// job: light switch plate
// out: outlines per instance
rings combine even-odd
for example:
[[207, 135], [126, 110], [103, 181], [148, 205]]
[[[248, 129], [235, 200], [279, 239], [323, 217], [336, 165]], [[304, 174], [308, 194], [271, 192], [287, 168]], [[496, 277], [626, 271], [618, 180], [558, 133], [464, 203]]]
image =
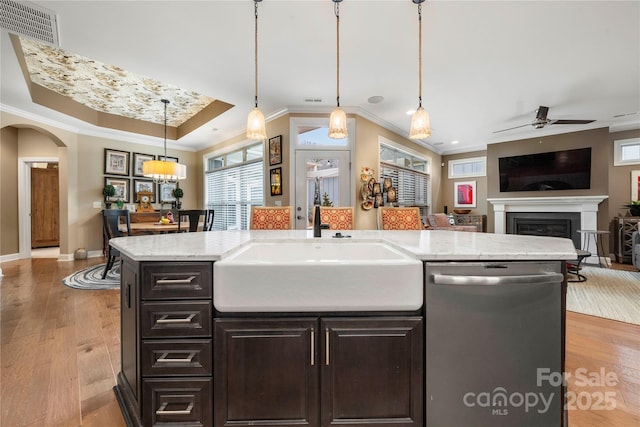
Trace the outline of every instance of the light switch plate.
[[93, 208], [102, 208], [102, 202], [98, 201], [94, 201], [93, 204]]
[[282, 202], [280, 201], [275, 201], [275, 206], [282, 206]]

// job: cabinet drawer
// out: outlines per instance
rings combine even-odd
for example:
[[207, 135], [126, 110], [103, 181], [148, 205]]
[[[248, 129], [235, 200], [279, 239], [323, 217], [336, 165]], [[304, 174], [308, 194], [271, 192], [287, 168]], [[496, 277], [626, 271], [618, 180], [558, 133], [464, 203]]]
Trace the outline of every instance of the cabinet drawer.
[[188, 337], [211, 337], [212, 333], [211, 327], [212, 317], [212, 305], [211, 301], [173, 301], [169, 302], [144, 302], [141, 311], [141, 326], [142, 338]]
[[212, 426], [212, 378], [176, 378], [174, 379], [144, 379], [143, 384], [143, 416], [145, 426], [174, 425], [205, 426]]
[[150, 299], [211, 298], [212, 294], [212, 263], [208, 262], [188, 262], [152, 263], [143, 263], [141, 268], [142, 286], [142, 299]]
[[141, 367], [143, 376], [206, 376], [212, 374], [212, 342], [210, 339], [200, 340], [146, 340], [142, 342], [141, 357]]

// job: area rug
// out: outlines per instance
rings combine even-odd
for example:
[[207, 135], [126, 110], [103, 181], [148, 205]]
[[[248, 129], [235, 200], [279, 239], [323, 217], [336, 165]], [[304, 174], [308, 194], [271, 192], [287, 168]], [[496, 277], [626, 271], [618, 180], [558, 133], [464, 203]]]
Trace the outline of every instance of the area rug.
[[640, 272], [614, 270], [605, 268], [585, 267], [581, 272], [588, 279], [584, 282], [568, 282], [567, 301], [567, 310], [584, 314], [640, 325]]
[[101, 278], [105, 267], [104, 263], [82, 269], [62, 279], [62, 283], [67, 286], [76, 289], [99, 289], [101, 290], [116, 289], [120, 288], [120, 262], [116, 261], [113, 266], [109, 271], [104, 279]]

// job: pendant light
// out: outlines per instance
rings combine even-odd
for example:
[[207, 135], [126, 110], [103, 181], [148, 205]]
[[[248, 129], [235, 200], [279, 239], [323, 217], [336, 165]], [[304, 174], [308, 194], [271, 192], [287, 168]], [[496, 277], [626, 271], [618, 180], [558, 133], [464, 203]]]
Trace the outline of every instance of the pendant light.
[[339, 70], [340, 72], [340, 34], [339, 30], [340, 26], [339, 7], [339, 3], [343, 0], [332, 0], [334, 3], [334, 12], [336, 16], [336, 82], [337, 106], [331, 113], [329, 121], [329, 128], [328, 137], [334, 139], [342, 139], [348, 137], [346, 115], [340, 107], [340, 92], [339, 87], [340, 75]]
[[167, 133], [167, 106], [170, 100], [164, 99], [160, 101], [164, 103], [164, 160], [155, 160], [145, 161], [143, 164], [143, 175], [148, 178], [152, 178], [153, 182], [161, 184], [174, 183], [184, 179], [186, 179], [186, 166], [176, 162], [167, 161], [167, 151], [166, 147]]
[[254, 107], [248, 115], [246, 138], [254, 140], [263, 140], [267, 139], [265, 120], [263, 113], [258, 108], [258, 3], [263, 0], [254, 0], [254, 14], [255, 18], [254, 33], [254, 54], [255, 76], [254, 85], [255, 83], [255, 90]]
[[428, 112], [422, 107], [422, 3], [426, 0], [411, 0], [418, 5], [419, 37], [419, 98], [419, 104], [418, 108], [413, 115], [411, 121], [411, 125], [409, 135], [409, 139], [421, 139], [429, 137], [431, 134], [430, 121]]

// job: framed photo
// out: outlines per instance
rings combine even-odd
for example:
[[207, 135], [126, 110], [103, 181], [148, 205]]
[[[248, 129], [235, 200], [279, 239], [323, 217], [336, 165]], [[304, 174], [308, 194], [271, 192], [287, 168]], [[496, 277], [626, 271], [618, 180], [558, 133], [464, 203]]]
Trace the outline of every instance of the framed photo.
[[129, 176], [129, 159], [130, 153], [123, 151], [109, 149], [105, 148], [105, 155], [104, 174], [109, 175], [118, 175]]
[[144, 154], [140, 153], [135, 153], [134, 151], [133, 155], [132, 168], [132, 175], [135, 176], [139, 176], [139, 177], [143, 176], [143, 164], [145, 161], [154, 160], [156, 159], [155, 155]]
[[279, 135], [268, 140], [269, 152], [269, 162], [270, 166], [276, 165], [282, 163], [282, 135]]
[[111, 200], [116, 200], [120, 199], [124, 201], [122, 202], [129, 203], [130, 201], [129, 196], [130, 192], [129, 187], [130, 180], [128, 178], [104, 177], [105, 185], [113, 185], [116, 190], [116, 195]]
[[176, 187], [176, 183], [166, 183], [162, 184], [159, 184], [159, 193], [160, 203], [168, 203], [177, 202], [172, 192]]
[[640, 200], [640, 170], [632, 170], [631, 173], [631, 201]]
[[[167, 156], [166, 159], [166, 161], [170, 162], [174, 162], [178, 163], [179, 161], [180, 160], [176, 157]], [[164, 160], [165, 158], [164, 156], [160, 156], [159, 154], [158, 159], [160, 160]]]
[[454, 207], [459, 208], [476, 208], [476, 181], [466, 181], [462, 182], [454, 182]]
[[278, 196], [282, 195], [282, 167], [278, 167], [270, 170], [270, 178], [271, 196]]
[[152, 180], [133, 179], [133, 201], [136, 202], [138, 201], [138, 193], [142, 191], [152, 193], [151, 198], [151, 203], [156, 203], [156, 195], [155, 186]]

